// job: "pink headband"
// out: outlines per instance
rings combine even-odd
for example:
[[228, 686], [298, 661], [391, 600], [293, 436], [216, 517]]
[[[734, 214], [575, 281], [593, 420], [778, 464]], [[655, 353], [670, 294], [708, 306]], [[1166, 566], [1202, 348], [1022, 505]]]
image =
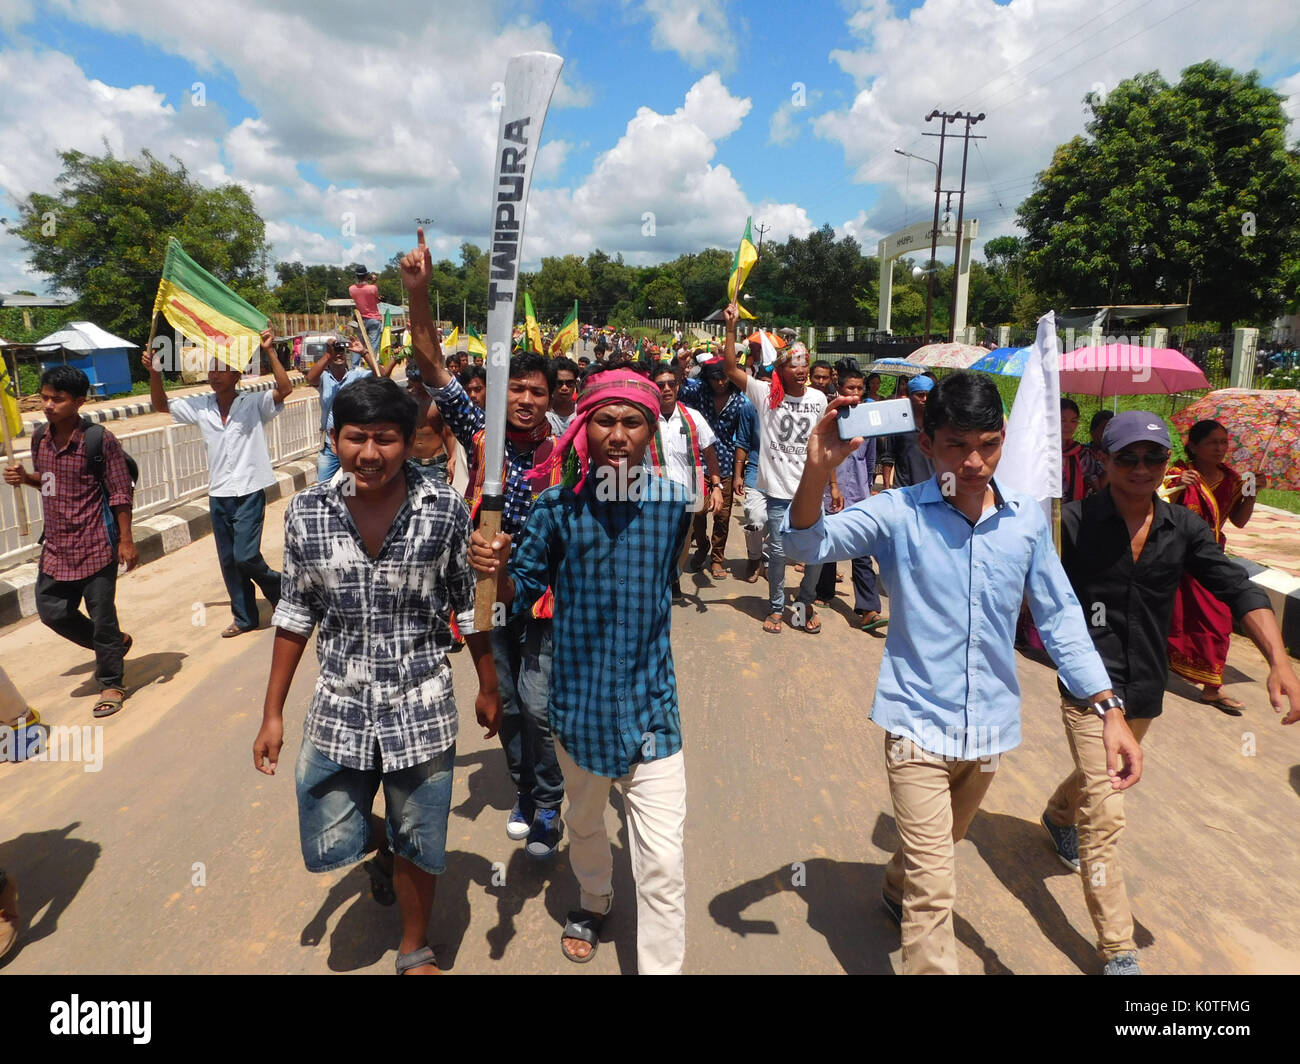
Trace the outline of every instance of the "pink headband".
[[657, 423], [661, 404], [658, 389], [641, 375], [628, 370], [617, 369], [599, 373], [589, 377], [577, 402], [576, 415], [563, 436], [558, 441], [547, 458], [525, 476], [531, 485], [544, 482], [556, 465], [562, 463], [571, 444], [578, 458], [579, 474], [574, 490], [580, 492], [590, 465], [586, 427], [591, 415], [600, 407], [616, 403], [629, 403], [643, 408], [652, 422]]

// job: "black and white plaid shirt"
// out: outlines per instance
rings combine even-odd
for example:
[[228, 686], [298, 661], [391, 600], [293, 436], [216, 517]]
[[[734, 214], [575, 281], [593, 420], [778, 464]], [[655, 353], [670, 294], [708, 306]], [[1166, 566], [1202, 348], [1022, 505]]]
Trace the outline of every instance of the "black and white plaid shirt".
[[462, 633], [473, 632], [474, 574], [466, 557], [471, 524], [465, 504], [451, 487], [421, 475], [408, 464], [405, 468], [408, 494], [376, 558], [370, 558], [341, 493], [347, 478], [340, 474], [295, 496], [286, 513], [282, 593], [273, 624], [307, 638], [318, 625], [317, 652], [320, 669], [303, 733], [326, 757], [350, 769], [374, 769], [377, 758], [382, 771], [391, 772], [428, 761], [455, 743], [458, 717], [446, 653], [452, 642], [448, 616], [454, 611]]

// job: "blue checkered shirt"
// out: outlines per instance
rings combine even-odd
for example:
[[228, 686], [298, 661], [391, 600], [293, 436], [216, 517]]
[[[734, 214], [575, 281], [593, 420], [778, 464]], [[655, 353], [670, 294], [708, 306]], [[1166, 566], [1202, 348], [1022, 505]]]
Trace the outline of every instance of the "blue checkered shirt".
[[670, 640], [671, 584], [692, 517], [688, 489], [663, 478], [647, 475], [638, 501], [600, 501], [591, 476], [580, 494], [559, 486], [540, 493], [507, 565], [517, 593], [512, 607], [516, 613], [529, 607], [549, 585], [555, 589], [554, 642], [556, 666], [551, 675], [549, 714], [553, 735], [582, 769], [614, 779], [626, 775], [634, 764], [671, 756], [681, 749], [680, 719]]
[[748, 398], [742, 393], [733, 391], [728, 401], [720, 412], [716, 412], [712, 391], [701, 379], [688, 379], [682, 385], [679, 395], [680, 401], [700, 413], [705, 419], [716, 436], [715, 449], [721, 474], [725, 479], [730, 480], [734, 473], [736, 435], [745, 407], [753, 408]]
[[457, 712], [446, 654], [453, 642], [448, 619], [454, 610], [462, 633], [473, 632], [474, 575], [467, 558], [470, 523], [465, 504], [451, 487], [422, 475], [408, 463], [404, 467], [408, 493], [376, 558], [370, 558], [341, 494], [346, 481], [342, 474], [295, 495], [286, 513], [282, 591], [272, 624], [306, 638], [317, 628], [318, 677], [303, 733], [327, 758], [349, 769], [374, 769], [377, 749], [381, 771], [392, 772], [431, 760], [454, 744], [457, 733]]
[[[475, 453], [474, 440], [485, 427], [485, 413], [471, 400], [458, 380], [454, 379], [443, 389], [429, 389], [439, 413], [465, 449], [467, 459], [472, 465]], [[533, 504], [533, 490], [524, 478], [533, 467], [534, 450], [519, 452], [508, 438], [505, 443], [507, 469], [503, 484], [504, 506], [502, 518], [502, 530], [513, 537], [523, 525]], [[468, 492], [474, 491], [474, 475], [471, 467]]]

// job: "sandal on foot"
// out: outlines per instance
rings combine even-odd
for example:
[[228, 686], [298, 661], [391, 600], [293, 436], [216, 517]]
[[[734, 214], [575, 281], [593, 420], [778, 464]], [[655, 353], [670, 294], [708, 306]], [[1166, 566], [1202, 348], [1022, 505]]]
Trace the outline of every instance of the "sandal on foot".
[[101, 693], [92, 711], [94, 718], [103, 718], [111, 716], [120, 711], [123, 705], [124, 695], [109, 696]]
[[256, 630], [255, 628], [240, 628], [237, 624], [233, 623], [221, 632], [222, 638], [232, 638]]
[[1243, 703], [1229, 696], [1220, 694], [1217, 698], [1207, 698], [1203, 697], [1199, 700], [1204, 704], [1212, 705], [1229, 715], [1240, 716], [1242, 711], [1245, 707]]
[[[588, 963], [594, 956], [598, 947], [600, 932], [607, 914], [597, 914], [582, 909], [568, 913], [561, 938], [561, 951], [567, 959], [575, 963]], [[585, 957], [572, 952], [564, 943], [564, 939], [575, 939], [589, 944], [591, 948]]]
[[777, 612], [773, 612], [767, 616], [763, 622], [763, 631], [770, 634], [778, 634], [782, 631], [783, 618], [783, 614]]
[[888, 619], [877, 613], [863, 611], [858, 614], [859, 624], [860, 629], [869, 632], [888, 625]]
[[396, 900], [393, 882], [393, 873], [391, 864], [386, 868], [377, 856], [366, 862], [365, 869], [370, 879], [372, 896], [377, 903], [383, 906], [392, 906]]
[[714, 563], [711, 567], [708, 574], [714, 581], [721, 579], [726, 578], [728, 574], [724, 567], [720, 564]]
[[815, 612], [810, 612], [803, 627], [805, 631], [810, 634], [819, 634], [821, 630], [821, 623], [819, 615]]
[[401, 975], [405, 974], [408, 970], [428, 964], [437, 968], [436, 960], [433, 949], [427, 945], [411, 952], [403, 954], [399, 951], [396, 958], [396, 974]]

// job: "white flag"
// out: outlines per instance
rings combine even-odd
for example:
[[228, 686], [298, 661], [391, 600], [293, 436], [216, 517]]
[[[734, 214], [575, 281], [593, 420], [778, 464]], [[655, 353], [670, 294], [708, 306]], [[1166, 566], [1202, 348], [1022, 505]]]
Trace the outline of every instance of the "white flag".
[[765, 367], [773, 365], [775, 363], [778, 353], [777, 349], [771, 339], [769, 333], [765, 330], [760, 330], [760, 340], [762, 355], [762, 363]]
[[1007, 425], [1007, 436], [995, 478], [1003, 490], [1029, 495], [1041, 502], [1050, 519], [1051, 499], [1062, 497], [1062, 457], [1059, 380], [1060, 357], [1053, 310], [1039, 318], [1036, 339], [1031, 349]]

